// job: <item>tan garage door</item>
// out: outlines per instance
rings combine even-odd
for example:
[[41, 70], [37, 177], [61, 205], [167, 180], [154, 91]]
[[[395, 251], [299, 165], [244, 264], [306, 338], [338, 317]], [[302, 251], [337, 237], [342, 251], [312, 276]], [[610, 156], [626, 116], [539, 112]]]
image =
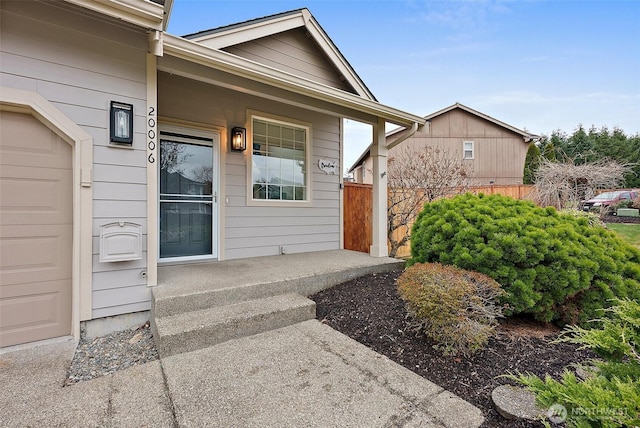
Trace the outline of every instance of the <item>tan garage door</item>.
[[11, 112], [0, 112], [0, 347], [67, 335], [71, 333], [72, 206], [72, 147], [31, 115]]

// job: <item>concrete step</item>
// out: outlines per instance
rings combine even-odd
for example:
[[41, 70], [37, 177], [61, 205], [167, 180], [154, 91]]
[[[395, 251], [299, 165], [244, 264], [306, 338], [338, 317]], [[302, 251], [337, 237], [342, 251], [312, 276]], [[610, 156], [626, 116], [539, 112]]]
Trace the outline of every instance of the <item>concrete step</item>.
[[275, 256], [207, 263], [166, 266], [159, 267], [159, 285], [152, 288], [152, 310], [157, 318], [181, 313], [289, 293], [298, 293], [306, 297], [330, 287], [368, 274], [385, 272], [402, 268], [404, 261], [386, 258], [383, 260], [370, 257], [366, 254], [347, 251], [326, 251], [324, 252], [295, 254], [283, 256]]
[[207, 347], [233, 339], [252, 335], [280, 328], [315, 318], [315, 302], [295, 293], [290, 293], [277, 296], [203, 309], [162, 317], [152, 316], [152, 328], [159, 354], [162, 358]]
[[211, 288], [195, 289], [186, 287], [181, 293], [163, 293], [162, 286], [152, 289], [153, 296], [152, 301], [152, 312], [157, 318], [170, 316], [192, 311], [218, 307], [297, 292], [296, 284], [289, 281], [247, 284], [218, 288]]

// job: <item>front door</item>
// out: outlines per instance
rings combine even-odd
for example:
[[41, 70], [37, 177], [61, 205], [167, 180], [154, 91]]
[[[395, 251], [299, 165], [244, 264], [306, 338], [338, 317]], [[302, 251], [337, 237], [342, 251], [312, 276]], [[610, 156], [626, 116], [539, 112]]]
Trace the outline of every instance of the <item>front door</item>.
[[217, 258], [217, 173], [216, 152], [219, 138], [218, 134], [185, 129], [175, 130], [160, 130], [160, 184], [159, 188], [160, 260], [171, 260], [212, 259]]

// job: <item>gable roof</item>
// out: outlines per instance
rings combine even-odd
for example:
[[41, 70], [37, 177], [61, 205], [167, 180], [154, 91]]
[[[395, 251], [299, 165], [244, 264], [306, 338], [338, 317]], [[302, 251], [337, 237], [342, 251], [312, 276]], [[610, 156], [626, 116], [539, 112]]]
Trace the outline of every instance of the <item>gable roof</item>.
[[[428, 122], [437, 117], [456, 109], [460, 109], [478, 117], [488, 121], [522, 136], [525, 143], [540, 137], [538, 135], [532, 134], [509, 125], [494, 118], [457, 102], [452, 105], [424, 117], [424, 119]], [[356, 168], [370, 155], [371, 143], [357, 159], [352, 166], [348, 169], [348, 173], [350, 173]], [[406, 130], [402, 126], [386, 133], [387, 138]]]
[[[450, 106], [424, 117], [427, 121], [456, 109], [460, 109], [469, 113], [515, 133], [521, 135], [526, 143], [532, 139], [540, 137], [514, 127], [485, 114], [457, 102]], [[397, 130], [393, 132], [399, 131]]]
[[360, 96], [373, 101], [378, 101], [323, 29], [311, 14], [307, 7], [242, 22], [185, 35], [185, 38], [214, 49], [219, 50], [283, 32], [301, 28], [304, 29], [341, 76], [356, 92]]

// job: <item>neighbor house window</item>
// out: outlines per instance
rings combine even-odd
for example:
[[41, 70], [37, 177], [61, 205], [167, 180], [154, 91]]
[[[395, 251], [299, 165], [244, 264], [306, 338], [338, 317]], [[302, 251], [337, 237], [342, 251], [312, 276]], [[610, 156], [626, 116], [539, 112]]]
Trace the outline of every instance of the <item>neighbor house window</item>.
[[474, 142], [472, 141], [464, 141], [463, 144], [463, 159], [474, 159]]
[[264, 201], [306, 201], [308, 197], [308, 178], [307, 163], [309, 128], [289, 123], [254, 117], [252, 123], [252, 199]]

